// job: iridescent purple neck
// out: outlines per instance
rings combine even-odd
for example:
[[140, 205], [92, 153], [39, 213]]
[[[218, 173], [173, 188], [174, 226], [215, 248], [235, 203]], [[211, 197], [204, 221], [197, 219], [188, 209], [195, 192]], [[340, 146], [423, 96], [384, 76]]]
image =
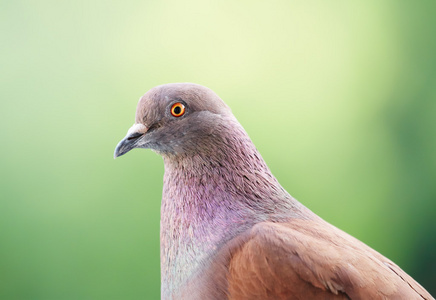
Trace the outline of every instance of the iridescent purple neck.
[[220, 127], [220, 136], [211, 136], [210, 140], [195, 145], [195, 151], [181, 155], [164, 156], [165, 171], [161, 213], [161, 250], [162, 292], [173, 294], [191, 276], [195, 275], [196, 271], [209, 262], [209, 258], [213, 256], [224, 243], [258, 223], [267, 220], [283, 220], [300, 216], [304, 207], [291, 197], [280, 185], [269, 169], [242, 127], [237, 123]]

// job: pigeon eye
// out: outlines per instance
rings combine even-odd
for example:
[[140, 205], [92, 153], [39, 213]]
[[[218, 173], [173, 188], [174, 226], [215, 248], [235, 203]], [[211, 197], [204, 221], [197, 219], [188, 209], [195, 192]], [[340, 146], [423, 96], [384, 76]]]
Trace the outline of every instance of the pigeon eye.
[[182, 103], [178, 102], [174, 104], [173, 104], [171, 108], [171, 113], [174, 117], [178, 117], [182, 116], [185, 112], [185, 107]]

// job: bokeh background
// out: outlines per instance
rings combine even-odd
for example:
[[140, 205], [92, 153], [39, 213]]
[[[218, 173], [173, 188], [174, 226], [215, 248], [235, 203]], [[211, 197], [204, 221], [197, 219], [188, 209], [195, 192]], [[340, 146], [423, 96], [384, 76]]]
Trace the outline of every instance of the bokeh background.
[[291, 194], [325, 219], [362, 240], [394, 261], [436, 296], [436, 1], [363, 0], [359, 1], [173, 1], [27, 1], [0, 1], [0, 127], [1, 140], [0, 217], [0, 299], [58, 300], [103, 299], [158, 299], [160, 295], [159, 248], [159, 223], [163, 168], [162, 159], [153, 152], [140, 149], [114, 161], [113, 149], [133, 123], [137, 99], [155, 85], [171, 82], [195, 82], [212, 88], [228, 103], [255, 143], [279, 181]]

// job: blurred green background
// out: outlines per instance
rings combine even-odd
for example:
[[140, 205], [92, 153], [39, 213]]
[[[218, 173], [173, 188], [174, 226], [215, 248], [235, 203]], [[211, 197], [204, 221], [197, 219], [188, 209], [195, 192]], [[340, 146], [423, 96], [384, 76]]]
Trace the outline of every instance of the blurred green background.
[[113, 149], [133, 123], [137, 99], [155, 85], [171, 82], [195, 82], [210, 87], [226, 101], [250, 135], [281, 184], [295, 197], [325, 219], [362, 240], [397, 263], [436, 296], [436, 1], [362, 1], [82, 1], [0, 1], [0, 85], [1, 164], [0, 219], [0, 299], [73, 299], [158, 299], [160, 292], [159, 254], [159, 226], [163, 165], [159, 156], [148, 150], [135, 150], [119, 159], [113, 161]]

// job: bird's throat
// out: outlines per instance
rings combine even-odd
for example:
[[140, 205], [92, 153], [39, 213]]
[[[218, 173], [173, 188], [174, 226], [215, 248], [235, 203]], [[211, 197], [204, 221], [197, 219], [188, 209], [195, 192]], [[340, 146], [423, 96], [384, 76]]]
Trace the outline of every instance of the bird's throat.
[[298, 214], [294, 200], [279, 184], [242, 128], [239, 136], [232, 136], [222, 139], [226, 143], [215, 148], [221, 151], [212, 156], [206, 151], [199, 151], [192, 155], [164, 157], [165, 170], [161, 214], [161, 260], [162, 290], [173, 295], [178, 291], [189, 278], [196, 275], [201, 266], [208, 265], [221, 246], [239, 234], [251, 228], [254, 224], [267, 220], [278, 220], [289, 218], [293, 213]]

